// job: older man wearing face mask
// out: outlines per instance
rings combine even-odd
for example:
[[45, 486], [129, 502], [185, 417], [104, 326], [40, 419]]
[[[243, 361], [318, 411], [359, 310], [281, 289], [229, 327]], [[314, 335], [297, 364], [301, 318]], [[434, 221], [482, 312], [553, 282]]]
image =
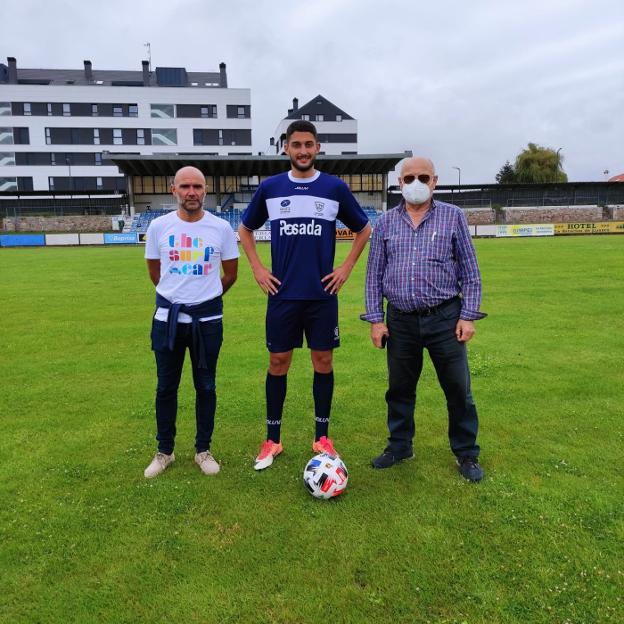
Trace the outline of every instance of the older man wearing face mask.
[[[422, 370], [424, 348], [428, 351], [447, 401], [449, 442], [461, 475], [474, 483], [484, 477], [478, 460], [480, 449], [477, 443], [478, 420], [476, 408], [471, 393], [466, 344], [475, 334], [474, 321], [487, 316], [479, 311], [481, 296], [480, 274], [466, 219], [460, 207], [431, 199], [437, 180], [433, 163], [428, 158], [414, 157], [401, 161], [399, 182], [403, 197], [399, 206], [385, 213], [378, 221], [371, 240], [366, 277], [366, 313], [360, 318], [371, 323], [371, 340], [376, 348], [388, 347], [387, 358], [390, 386], [386, 394], [389, 434], [387, 448], [371, 462], [374, 468], [388, 468], [403, 460], [413, 458], [414, 415], [417, 384]], [[385, 318], [383, 302], [384, 297], [388, 303]]]

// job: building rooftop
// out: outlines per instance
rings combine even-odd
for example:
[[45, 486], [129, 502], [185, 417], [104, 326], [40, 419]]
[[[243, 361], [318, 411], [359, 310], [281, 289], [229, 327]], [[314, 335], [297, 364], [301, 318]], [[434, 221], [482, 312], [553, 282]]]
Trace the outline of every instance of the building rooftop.
[[314, 121], [317, 115], [323, 115], [326, 120], [334, 120], [336, 115], [341, 115], [343, 120], [353, 120], [351, 116], [321, 95], [320, 94], [299, 108], [297, 98], [293, 98], [293, 109], [288, 109], [288, 113], [285, 119], [301, 119], [302, 115], [309, 115], [311, 120]]
[[16, 59], [8, 56], [6, 65], [0, 62], [0, 84], [75, 86], [127, 86], [221, 88], [227, 88], [226, 63], [219, 64], [219, 72], [188, 72], [184, 67], [157, 67], [151, 72], [149, 61], [142, 61], [141, 70], [114, 70], [94, 69], [91, 60], [83, 60], [83, 69], [18, 68]]

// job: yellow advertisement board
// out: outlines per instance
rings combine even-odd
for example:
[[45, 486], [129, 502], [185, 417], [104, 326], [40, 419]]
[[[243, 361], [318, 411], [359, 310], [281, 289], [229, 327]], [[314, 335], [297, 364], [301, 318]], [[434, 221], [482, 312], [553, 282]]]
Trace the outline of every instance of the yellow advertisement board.
[[496, 234], [497, 237], [501, 237], [552, 236], [554, 233], [554, 228], [552, 224], [511, 224], [509, 225], [497, 225]]
[[336, 239], [339, 240], [353, 240], [354, 238], [354, 234], [350, 229], [344, 228], [337, 228], [336, 231]]
[[596, 222], [574, 223], [558, 223], [554, 224], [555, 235], [586, 234], [622, 233], [624, 233], [624, 222], [620, 221], [614, 221], [612, 222]]

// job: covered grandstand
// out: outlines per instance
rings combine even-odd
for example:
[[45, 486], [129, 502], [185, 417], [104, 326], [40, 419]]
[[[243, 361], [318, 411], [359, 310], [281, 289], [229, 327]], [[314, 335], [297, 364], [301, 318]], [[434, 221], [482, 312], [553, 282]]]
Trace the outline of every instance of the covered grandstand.
[[[195, 166], [205, 174], [207, 192], [204, 207], [230, 222], [233, 228], [237, 229], [243, 212], [260, 182], [265, 178], [289, 170], [291, 161], [285, 156], [230, 156], [166, 155], [143, 156], [132, 154], [107, 153], [106, 157], [116, 164], [127, 177], [128, 201], [135, 215], [129, 227], [131, 231], [143, 233], [153, 218], [175, 208], [170, 192], [170, 185], [177, 170], [186, 165]], [[318, 155], [317, 160], [319, 170], [341, 177], [350, 188], [373, 223], [381, 211], [386, 209], [386, 201], [388, 189], [388, 173], [393, 170], [398, 162], [410, 153], [406, 152], [395, 154], [361, 155]]]

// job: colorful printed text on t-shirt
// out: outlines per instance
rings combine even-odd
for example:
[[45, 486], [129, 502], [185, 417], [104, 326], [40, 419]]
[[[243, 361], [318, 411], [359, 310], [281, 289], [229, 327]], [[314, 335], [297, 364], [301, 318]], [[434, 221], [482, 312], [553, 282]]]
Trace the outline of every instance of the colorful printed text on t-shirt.
[[169, 259], [171, 263], [168, 271], [173, 274], [194, 275], [207, 275], [214, 265], [210, 262], [211, 256], [215, 255], [215, 249], [210, 246], [204, 246], [202, 238], [196, 237], [192, 237], [182, 232], [179, 237], [172, 235], [169, 236]]

